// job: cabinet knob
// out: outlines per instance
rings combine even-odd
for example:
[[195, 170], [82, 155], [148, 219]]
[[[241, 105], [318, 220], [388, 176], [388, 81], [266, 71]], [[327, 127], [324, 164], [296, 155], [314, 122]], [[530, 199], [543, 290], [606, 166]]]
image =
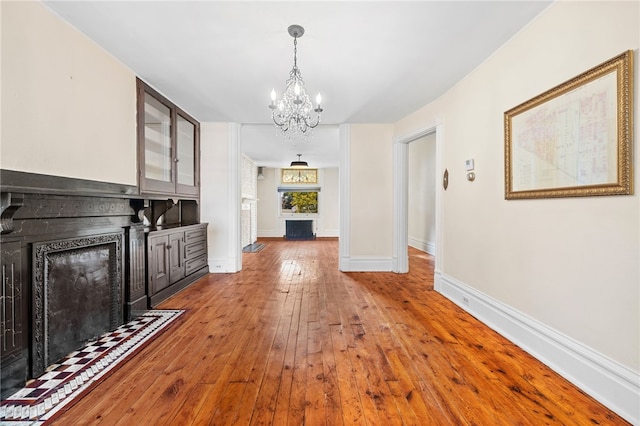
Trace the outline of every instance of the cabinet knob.
[[167, 245], [166, 248], [168, 250], [169, 250], [173, 247], [171, 245]]
[[179, 162], [179, 158], [175, 158], [174, 161], [175, 163]]

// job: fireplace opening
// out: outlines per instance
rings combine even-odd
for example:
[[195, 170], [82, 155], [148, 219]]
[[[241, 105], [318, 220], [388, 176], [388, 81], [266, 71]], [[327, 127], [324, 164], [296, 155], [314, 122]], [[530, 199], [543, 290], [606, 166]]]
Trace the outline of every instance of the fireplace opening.
[[313, 220], [286, 220], [285, 223], [286, 227], [286, 231], [285, 238], [288, 240], [311, 240], [315, 239], [315, 235], [313, 232]]
[[33, 350], [33, 375], [41, 374], [46, 367], [87, 343], [122, 324], [123, 318], [121, 305], [122, 301], [122, 234], [117, 233], [34, 244]]

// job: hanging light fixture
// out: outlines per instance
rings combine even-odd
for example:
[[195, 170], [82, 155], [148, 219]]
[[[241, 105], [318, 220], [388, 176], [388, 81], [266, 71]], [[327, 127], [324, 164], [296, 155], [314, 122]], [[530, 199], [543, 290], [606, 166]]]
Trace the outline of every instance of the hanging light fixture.
[[290, 165], [290, 167], [295, 168], [301, 168], [308, 167], [308, 163], [305, 161], [301, 161], [301, 154], [297, 154], [298, 158], [298, 160], [296, 161], [292, 161]]
[[[295, 135], [297, 134], [308, 135], [320, 122], [322, 110], [320, 93], [316, 98], [316, 107], [314, 108], [305, 89], [301, 73], [297, 66], [297, 39], [301, 37], [304, 33], [304, 28], [299, 25], [292, 25], [287, 28], [289, 33], [294, 39], [294, 64], [292, 69], [286, 82], [286, 89], [281, 99], [277, 101], [277, 95], [274, 88], [271, 93], [271, 103], [269, 107], [272, 111], [272, 117], [273, 121], [285, 135]], [[312, 111], [317, 114], [311, 116]]]

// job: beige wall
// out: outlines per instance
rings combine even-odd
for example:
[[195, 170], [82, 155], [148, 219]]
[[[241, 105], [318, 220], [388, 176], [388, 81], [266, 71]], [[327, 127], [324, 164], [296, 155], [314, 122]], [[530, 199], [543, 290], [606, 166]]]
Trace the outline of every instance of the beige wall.
[[40, 2], [11, 2], [1, 1], [2, 61], [2, 116], [0, 168], [5, 169], [136, 185], [136, 96], [135, 75], [101, 48], [51, 13]]
[[321, 213], [322, 219], [321, 224], [322, 232], [322, 236], [338, 237], [339, 233], [339, 173], [339, 168], [324, 168], [322, 171], [322, 177], [323, 181], [321, 195], [322, 209]]
[[282, 235], [279, 225], [279, 211], [278, 198], [275, 193], [277, 190], [279, 174], [279, 169], [265, 167], [263, 170], [264, 180], [258, 180], [257, 188], [258, 190], [258, 237], [269, 237]]
[[392, 259], [392, 224], [393, 213], [392, 204], [392, 171], [391, 167], [393, 132], [393, 126], [385, 124], [351, 124], [350, 138], [350, 254], [351, 258]]
[[[444, 249], [441, 258], [442, 272], [556, 330], [635, 371], [640, 371], [640, 285], [640, 204], [638, 195], [504, 201], [503, 112], [628, 49], [635, 50], [635, 78], [637, 83], [640, 36], [640, 2], [557, 2], [507, 44], [445, 95], [396, 124], [398, 135], [410, 134], [440, 116], [444, 122], [443, 167], [449, 169], [450, 185], [442, 199]], [[464, 160], [475, 157], [477, 179], [472, 185], [465, 181]], [[640, 124], [640, 116], [636, 107], [634, 121]], [[638, 165], [638, 150], [636, 146], [635, 161]], [[640, 100], [636, 83], [635, 98]]]
[[[231, 141], [233, 129], [228, 123], [210, 123], [206, 122], [201, 124], [201, 221], [208, 223], [208, 245], [209, 267], [211, 272], [236, 272], [236, 257], [234, 239], [239, 239], [236, 234], [237, 230], [231, 211], [232, 196], [230, 162], [232, 145]], [[235, 220], [240, 221], [240, 199], [234, 201], [238, 204], [236, 212], [238, 216]], [[240, 171], [240, 159], [238, 159], [238, 174]]]
[[408, 218], [408, 233], [409, 245], [435, 255], [436, 234], [435, 215], [436, 173], [435, 167], [436, 163], [436, 133], [431, 133], [410, 143], [408, 147], [408, 204], [407, 208]]

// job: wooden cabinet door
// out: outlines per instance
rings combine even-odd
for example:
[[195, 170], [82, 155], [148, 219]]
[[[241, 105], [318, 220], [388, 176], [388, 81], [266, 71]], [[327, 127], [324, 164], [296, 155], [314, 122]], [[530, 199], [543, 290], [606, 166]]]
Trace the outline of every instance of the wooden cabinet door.
[[171, 283], [175, 282], [181, 279], [185, 276], [184, 253], [184, 232], [176, 232], [178, 233], [173, 233], [168, 236], [169, 240], [168, 252], [169, 254], [169, 259], [170, 277]]
[[148, 247], [149, 253], [148, 257], [149, 263], [148, 268], [149, 278], [152, 295], [167, 287], [171, 284], [170, 276], [169, 245], [169, 236], [165, 235], [161, 235], [159, 236], [153, 236], [148, 238]]

